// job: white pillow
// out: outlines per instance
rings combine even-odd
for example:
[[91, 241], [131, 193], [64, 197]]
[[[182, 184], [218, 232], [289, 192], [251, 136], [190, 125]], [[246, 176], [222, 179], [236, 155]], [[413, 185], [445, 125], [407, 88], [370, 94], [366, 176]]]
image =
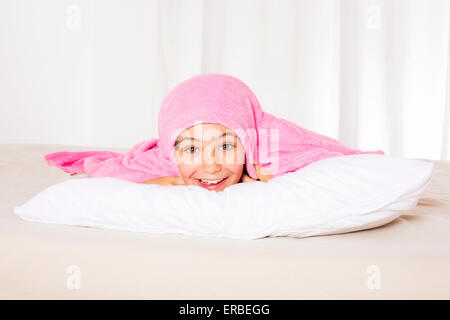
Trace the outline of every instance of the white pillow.
[[434, 163], [374, 154], [361, 154], [323, 159], [298, 170], [266, 182], [240, 183], [227, 188], [222, 192], [209, 191], [198, 186], [167, 186], [140, 184], [114, 178], [97, 178], [73, 179], [48, 187], [21, 206], [15, 207], [14, 212], [25, 220], [38, 222], [84, 226], [152, 233], [175, 233], [199, 236], [214, 236], [244, 239], [254, 239], [269, 236], [283, 236], [302, 237], [349, 232], [377, 227], [393, 220], [405, 211], [415, 207], [422, 192], [430, 182]]

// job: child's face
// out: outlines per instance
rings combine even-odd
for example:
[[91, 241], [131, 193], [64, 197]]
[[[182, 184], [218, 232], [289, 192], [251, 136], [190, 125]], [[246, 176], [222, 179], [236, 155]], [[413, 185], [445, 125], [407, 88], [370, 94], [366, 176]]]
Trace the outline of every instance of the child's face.
[[230, 186], [239, 182], [243, 172], [245, 160], [245, 150], [239, 138], [233, 131], [222, 125], [210, 123], [204, 123], [189, 128], [184, 131], [178, 136], [175, 148], [175, 156], [181, 176], [184, 182], [189, 185], [197, 185], [209, 190], [221, 191]]

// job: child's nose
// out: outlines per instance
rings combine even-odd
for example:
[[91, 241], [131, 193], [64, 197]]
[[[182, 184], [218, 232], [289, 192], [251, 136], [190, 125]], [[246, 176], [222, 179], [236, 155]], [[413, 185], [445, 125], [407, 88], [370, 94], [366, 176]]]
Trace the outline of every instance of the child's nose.
[[211, 164], [205, 164], [205, 162], [202, 168], [203, 171], [212, 174], [218, 172], [220, 172], [221, 168], [220, 165], [215, 163]]
[[211, 152], [205, 152], [203, 155], [203, 159], [202, 166], [204, 171], [211, 173], [213, 173], [221, 170], [221, 166], [218, 160], [215, 156], [215, 150], [211, 150]]

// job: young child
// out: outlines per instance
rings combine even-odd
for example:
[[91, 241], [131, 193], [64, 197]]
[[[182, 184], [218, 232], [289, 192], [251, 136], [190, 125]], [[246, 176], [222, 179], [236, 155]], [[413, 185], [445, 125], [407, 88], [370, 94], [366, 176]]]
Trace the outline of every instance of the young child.
[[254, 93], [240, 80], [231, 76], [220, 74], [203, 74], [184, 81], [176, 86], [163, 101], [158, 119], [158, 138], [147, 140], [137, 144], [128, 152], [122, 154], [108, 151], [68, 152], [58, 152], [45, 155], [45, 159], [49, 165], [54, 165], [69, 173], [85, 173], [92, 177], [113, 177], [139, 183], [169, 185], [195, 185], [209, 190], [220, 191], [238, 182], [261, 181], [265, 182], [325, 158], [357, 154], [385, 154], [381, 151], [364, 151], [348, 148], [335, 139], [307, 130], [291, 122], [263, 111]]
[[[184, 130], [178, 137], [174, 145], [175, 155], [180, 176], [172, 176], [162, 177], [141, 182], [145, 184], [178, 185], [197, 185], [208, 190], [221, 191], [227, 187], [240, 182], [251, 182], [259, 180], [265, 182], [271, 180], [271, 175], [267, 174], [264, 169], [261, 169], [258, 164], [254, 164], [258, 179], [253, 179], [248, 176], [244, 167], [245, 161], [245, 151], [242, 143], [236, 133], [221, 124], [209, 123], [202, 123]], [[196, 137], [195, 135], [196, 131], [201, 134]]]

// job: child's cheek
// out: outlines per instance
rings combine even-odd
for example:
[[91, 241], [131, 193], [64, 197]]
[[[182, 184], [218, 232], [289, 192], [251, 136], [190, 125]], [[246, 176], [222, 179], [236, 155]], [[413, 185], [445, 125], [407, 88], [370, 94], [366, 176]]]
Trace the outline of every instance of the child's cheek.
[[192, 184], [194, 183], [190, 177], [194, 174], [198, 167], [198, 165], [186, 164], [179, 164], [178, 167], [179, 171], [182, 178], [186, 184]]
[[237, 183], [239, 182], [243, 172], [244, 166], [243, 164], [235, 164], [231, 165], [225, 165], [224, 168], [227, 171], [231, 173], [232, 180], [231, 178], [230, 180], [231, 184]]

